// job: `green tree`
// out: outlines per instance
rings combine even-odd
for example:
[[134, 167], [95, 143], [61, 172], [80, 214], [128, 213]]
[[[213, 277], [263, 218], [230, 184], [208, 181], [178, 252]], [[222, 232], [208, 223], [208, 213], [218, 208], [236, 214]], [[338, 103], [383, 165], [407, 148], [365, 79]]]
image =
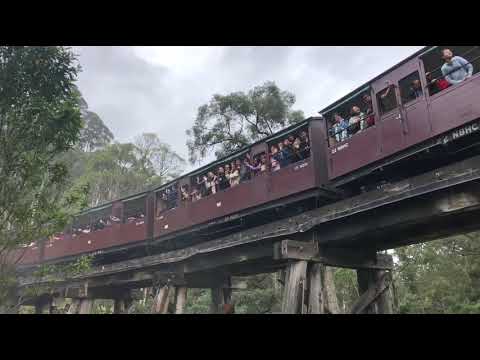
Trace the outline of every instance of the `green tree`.
[[185, 168], [186, 163], [184, 159], [171, 149], [171, 146], [161, 141], [155, 133], [145, 133], [136, 137], [134, 144], [135, 146], [135, 153], [137, 160], [137, 169], [143, 173], [151, 180], [149, 185], [160, 184], [173, 179], [181, 174]]
[[89, 186], [89, 205], [94, 206], [137, 192], [143, 191], [163, 183], [173, 178], [183, 171], [186, 162], [171, 149], [169, 145], [161, 142], [155, 134], [143, 134], [136, 138], [135, 143], [114, 143], [94, 152], [79, 154], [70, 154], [70, 156], [77, 157], [77, 161], [73, 160], [75, 171], [79, 171], [80, 175], [77, 181], [78, 185], [83, 184]]
[[88, 105], [78, 90], [79, 104], [83, 125], [80, 134], [80, 138], [78, 144], [78, 148], [85, 152], [88, 152], [100, 149], [111, 143], [114, 138], [113, 134], [98, 115], [88, 109]]
[[234, 92], [227, 95], [214, 94], [209, 103], [199, 107], [196, 119], [191, 129], [187, 130], [188, 139], [187, 144], [189, 152], [189, 160], [194, 163], [205, 158], [212, 150], [218, 158], [234, 151], [242, 147], [272, 134], [290, 124], [303, 120], [304, 116], [302, 111], [295, 111], [291, 109], [295, 102], [295, 97], [292, 93], [280, 90], [274, 82], [267, 82], [262, 85], [254, 87], [248, 93], [240, 92]]
[[398, 299], [398, 312], [403, 313], [480, 313], [480, 238], [479, 233], [473, 233], [400, 248], [395, 250], [397, 261], [396, 268], [394, 272]]
[[77, 187], [65, 192], [67, 173], [65, 165], [58, 160], [58, 155], [67, 151], [78, 141], [81, 125], [77, 94], [74, 84], [80, 69], [75, 56], [69, 48], [56, 46], [46, 47], [22, 47], [0, 46], [0, 241], [0, 289], [0, 304], [4, 304], [12, 283], [12, 251], [35, 240], [49, 235], [64, 226], [72, 212], [77, 210], [82, 193]]

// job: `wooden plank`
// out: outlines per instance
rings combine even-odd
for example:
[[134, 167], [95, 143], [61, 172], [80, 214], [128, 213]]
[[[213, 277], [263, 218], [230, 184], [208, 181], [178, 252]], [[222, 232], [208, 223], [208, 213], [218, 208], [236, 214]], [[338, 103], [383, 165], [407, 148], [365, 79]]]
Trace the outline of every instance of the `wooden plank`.
[[289, 314], [303, 313], [304, 296], [306, 281], [307, 261], [302, 260], [293, 262], [288, 266], [286, 284], [283, 294], [282, 313]]
[[[351, 312], [353, 314], [359, 314], [366, 310], [391, 284], [391, 277], [389, 273], [385, 272], [377, 279], [377, 281], [364, 292], [357, 301], [352, 307]], [[371, 309], [370, 312], [374, 312]]]

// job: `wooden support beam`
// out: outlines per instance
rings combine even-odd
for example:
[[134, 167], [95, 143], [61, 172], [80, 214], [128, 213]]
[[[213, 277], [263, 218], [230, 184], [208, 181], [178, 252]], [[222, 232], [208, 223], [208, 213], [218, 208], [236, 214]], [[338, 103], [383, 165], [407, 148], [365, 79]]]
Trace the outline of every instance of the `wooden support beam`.
[[304, 305], [305, 301], [306, 278], [307, 272], [307, 261], [294, 261], [288, 265], [286, 278], [286, 282], [283, 294], [282, 313], [290, 314], [305, 313]]
[[172, 301], [172, 298], [174, 295], [175, 288], [172, 284], [168, 283], [159, 288], [154, 299], [152, 313], [167, 314], [169, 310], [169, 306]]
[[390, 273], [384, 272], [378, 277], [374, 276], [372, 271], [364, 270], [359, 270], [358, 274], [360, 291], [364, 290], [367, 283], [369, 285], [354, 305], [352, 306], [351, 313], [355, 314], [366, 313], [378, 313], [377, 307], [374, 303], [377, 298], [388, 289], [392, 280]]
[[376, 283], [381, 282], [383, 277], [386, 276], [390, 279], [388, 287], [379, 295], [376, 301], [377, 309], [377, 313], [382, 314], [390, 314], [392, 313], [391, 292], [390, 293], [391, 286], [390, 286], [393, 282], [391, 275], [391, 273], [387, 273], [383, 270], [375, 271], [374, 275]]
[[219, 287], [214, 287], [216, 288], [211, 288], [211, 298], [210, 313], [213, 314], [221, 314], [225, 303], [224, 298], [223, 288]]
[[294, 260], [304, 260], [321, 263], [329, 266], [359, 269], [357, 268], [374, 269], [393, 269], [393, 260], [390, 255], [382, 254], [377, 254], [372, 250], [361, 251], [357, 249], [340, 249], [336, 248], [330, 249], [319, 249], [317, 242], [308, 242], [286, 239], [274, 244], [274, 258], [279, 260], [283, 259]]
[[183, 314], [185, 309], [187, 293], [187, 287], [177, 287], [176, 290], [175, 312], [175, 314]]
[[322, 274], [324, 266], [319, 263], [311, 263], [308, 267], [308, 287], [309, 291], [308, 304], [308, 308], [307, 312], [310, 314], [320, 314], [324, 313], [324, 296]]
[[50, 314], [50, 312], [52, 304], [52, 298], [50, 297], [40, 297], [35, 304], [35, 313], [38, 314]]
[[114, 300], [114, 308], [113, 313], [116, 314], [120, 314], [125, 313], [125, 302], [123, 298], [117, 298], [115, 299]]
[[94, 301], [93, 299], [89, 299], [83, 298], [84, 299], [80, 299], [80, 302], [78, 312], [80, 314], [90, 314], [93, 306]]

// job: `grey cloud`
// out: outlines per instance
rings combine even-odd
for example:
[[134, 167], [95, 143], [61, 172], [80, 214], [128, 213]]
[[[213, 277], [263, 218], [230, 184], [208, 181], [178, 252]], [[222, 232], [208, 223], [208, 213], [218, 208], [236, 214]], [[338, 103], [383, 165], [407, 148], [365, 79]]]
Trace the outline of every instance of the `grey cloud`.
[[309, 116], [416, 51], [419, 47], [224, 47], [213, 59], [191, 74], [178, 74], [165, 67], [154, 65], [136, 56], [132, 49], [119, 47], [83, 47], [77, 48], [84, 71], [80, 74], [79, 87], [92, 110], [98, 113], [120, 141], [126, 141], [143, 132], [155, 132], [183, 156], [187, 155], [185, 132], [193, 123], [198, 107], [208, 101], [214, 93], [227, 93], [233, 91], [245, 91], [268, 80], [274, 80], [281, 88], [295, 93], [297, 98], [296, 109], [301, 109]]

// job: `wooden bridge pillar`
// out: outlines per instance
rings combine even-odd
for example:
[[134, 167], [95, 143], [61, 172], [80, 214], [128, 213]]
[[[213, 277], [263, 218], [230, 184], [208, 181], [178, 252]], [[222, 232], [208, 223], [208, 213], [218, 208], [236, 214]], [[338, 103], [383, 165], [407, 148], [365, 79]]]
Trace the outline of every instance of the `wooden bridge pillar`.
[[391, 273], [387, 271], [378, 269], [358, 269], [357, 274], [358, 284], [360, 296], [356, 303], [352, 307], [352, 313], [361, 314], [359, 313], [370, 314], [387, 314], [392, 313], [392, 311], [389, 288], [392, 281]]
[[78, 314], [90, 314], [94, 303], [94, 299], [90, 299], [85, 298], [81, 299], [80, 299], [78, 307]]
[[183, 314], [185, 309], [187, 293], [187, 287], [182, 286], [176, 288], [175, 310], [175, 314]]
[[52, 305], [52, 298], [50, 297], [40, 297], [35, 303], [35, 313], [38, 314], [50, 314], [51, 309]]
[[120, 314], [125, 313], [126, 310], [125, 301], [123, 298], [115, 298], [114, 301], [114, 306], [113, 313], [116, 314]]
[[292, 261], [287, 267], [282, 305], [282, 313], [290, 314], [305, 313], [305, 299], [307, 280], [307, 261]]
[[211, 298], [210, 313], [215, 314], [224, 314], [228, 309], [228, 314], [233, 312], [232, 296], [232, 292], [231, 285], [232, 287], [231, 276], [225, 275], [222, 280], [222, 284], [217, 287], [211, 288]]
[[385, 254], [378, 254], [374, 251], [366, 249], [365, 252], [342, 249], [319, 249], [315, 241], [305, 241], [283, 240], [274, 247], [274, 258], [288, 260], [282, 307], [282, 312], [294, 314], [313, 313], [340, 313], [335, 289], [332, 269], [326, 266], [333, 266], [357, 269], [360, 297], [357, 302], [352, 308], [351, 313], [391, 313], [391, 306], [387, 291], [391, 281], [391, 273], [385, 270], [391, 270], [393, 266], [392, 256]]

